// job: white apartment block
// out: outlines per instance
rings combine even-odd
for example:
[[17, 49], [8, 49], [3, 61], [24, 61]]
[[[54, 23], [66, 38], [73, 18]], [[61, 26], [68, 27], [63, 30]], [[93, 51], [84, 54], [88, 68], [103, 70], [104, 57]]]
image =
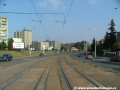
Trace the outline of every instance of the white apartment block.
[[60, 50], [61, 48], [61, 43], [58, 41], [49, 41], [49, 44], [51, 48], [52, 46], [54, 50]]
[[4, 17], [1, 17], [0, 15], [0, 43], [4, 41], [6, 44], [7, 46], [8, 44], [8, 19]]
[[36, 50], [40, 50], [38, 51], [45, 50], [60, 50], [61, 48], [61, 43], [58, 41], [47, 41], [41, 42], [37, 41], [33, 41], [32, 43], [32, 47]]
[[32, 45], [32, 31], [30, 30], [25, 29], [23, 30], [19, 32], [20, 31], [14, 32], [14, 38], [22, 38], [22, 42], [24, 42], [25, 48], [29, 48], [30, 45]]
[[34, 41], [33, 40], [32, 45], [35, 49], [36, 50], [40, 50], [38, 51], [44, 50], [48, 50], [49, 46], [49, 42], [44, 42]]

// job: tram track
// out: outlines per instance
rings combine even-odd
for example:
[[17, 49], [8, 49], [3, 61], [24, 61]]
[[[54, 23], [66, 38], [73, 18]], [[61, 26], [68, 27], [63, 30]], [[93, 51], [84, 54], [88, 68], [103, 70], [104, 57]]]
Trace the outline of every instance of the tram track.
[[[65, 80], [68, 87], [68, 90], [72, 90], [76, 87], [106, 87], [97, 81], [93, 79], [81, 71], [75, 66], [71, 63], [67, 61], [70, 61], [65, 59], [67, 58], [63, 57], [60, 61], [59, 59], [59, 64], [63, 74]], [[100, 90], [102, 90], [101, 88]]]
[[79, 73], [81, 75], [87, 80], [93, 84], [97, 87], [106, 87], [97, 81], [93, 79], [87, 75], [83, 72], [81, 71], [73, 65], [71, 65], [73, 64], [69, 62], [65, 59], [67, 58], [64, 58], [66, 63], [72, 67], [73, 67], [73, 69]]
[[[60, 63], [60, 60], [57, 61], [59, 72], [61, 72], [66, 84], [67, 90], [72, 90], [72, 87], [69, 80], [68, 79]], [[60, 87], [65, 88], [63, 86]]]
[[50, 68], [49, 69], [48, 75], [46, 79], [45, 86], [44, 84], [44, 89], [42, 90], [62, 90], [60, 81], [59, 74], [57, 66], [57, 58], [54, 58]]
[[[5, 69], [5, 72], [3, 69], [0, 73], [1, 74], [3, 75], [4, 74], [8, 71], [11, 70], [16, 67], [17, 69], [15, 69], [16, 71], [13, 72], [12, 73], [8, 72], [12, 77], [8, 79], [6, 80], [8, 81], [1, 81], [4, 82], [0, 84], [0, 90], [77, 90], [81, 89], [78, 87], [106, 87], [106, 86], [100, 83], [98, 79], [98, 81], [95, 79], [89, 76], [88, 75], [79, 65], [79, 63], [75, 62], [68, 57], [69, 56], [63, 55], [58, 55], [53, 57], [47, 58], [42, 59], [44, 60], [34, 60], [31, 62], [24, 63], [19, 65], [14, 65], [11, 69], [10, 67]], [[25, 65], [30, 65], [24, 69], [24, 67]], [[20, 70], [18, 69], [20, 68], [22, 68], [22, 70]], [[96, 89], [99, 90], [104, 90], [102, 89]], [[19, 70], [20, 71], [18, 72], [17, 70]], [[93, 90], [92, 88], [91, 90]]]
[[[42, 82], [42, 78], [43, 78], [46, 71], [49, 67], [51, 62], [52, 61], [40, 61], [39, 63], [34, 65], [27, 69], [15, 76], [11, 79], [7, 81], [7, 82], [0, 86], [0, 90], [17, 90], [15, 89], [19, 90], [23, 90], [21, 89], [26, 90], [24, 89], [29, 87], [27, 87], [28, 85], [26, 84], [30, 84], [29, 86], [33, 88], [29, 88], [32, 90], [38, 90], [38, 88], [40, 84], [41, 80]], [[35, 83], [32, 83], [32, 86], [31, 83], [31, 82], [33, 82]], [[22, 86], [20, 87], [20, 85], [24, 85]], [[32, 81], [30, 82], [27, 81]], [[18, 86], [19, 86], [19, 87], [15, 87]]]
[[50, 64], [51, 63], [48, 63], [43, 71], [36, 84], [34, 88], [34, 90], [38, 90], [39, 85], [40, 87], [40, 82], [41, 82], [43, 77], [44, 77], [46, 71]]

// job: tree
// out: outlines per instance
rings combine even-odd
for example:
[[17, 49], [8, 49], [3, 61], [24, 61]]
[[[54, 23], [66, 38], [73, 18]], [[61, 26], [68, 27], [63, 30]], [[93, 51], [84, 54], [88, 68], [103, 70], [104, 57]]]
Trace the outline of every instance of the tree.
[[79, 48], [77, 49], [81, 50], [81, 42], [78, 42], [74, 44], [74, 47]]
[[0, 42], [0, 50], [2, 50], [2, 44]]
[[91, 46], [91, 51], [95, 51], [95, 38], [93, 38]]
[[103, 43], [99, 43], [96, 48], [98, 49], [96, 49], [98, 54], [102, 55], [103, 47]]
[[115, 43], [113, 46], [114, 50], [116, 51], [120, 51], [120, 43]]
[[110, 46], [109, 42], [110, 44], [110, 39], [109, 41], [110, 37], [108, 32], [106, 32], [106, 34], [104, 38], [105, 38], [105, 41], [103, 45], [104, 49], [107, 49], [108, 50]]
[[107, 29], [110, 31], [109, 36], [109, 44], [112, 52], [113, 50], [113, 46], [116, 41], [116, 33], [114, 20], [112, 18], [110, 25], [109, 23], [110, 27]]
[[84, 49], [85, 51], [87, 41], [86, 43], [86, 41], [82, 41], [80, 42], [74, 43], [74, 47], [76, 47], [78, 49], [83, 51]]
[[0, 45], [0, 50], [6, 50], [7, 46], [5, 42], [3, 41]]
[[9, 40], [8, 38], [8, 50], [13, 50], [13, 46], [12, 46], [14, 41], [13, 40], [11, 37]]

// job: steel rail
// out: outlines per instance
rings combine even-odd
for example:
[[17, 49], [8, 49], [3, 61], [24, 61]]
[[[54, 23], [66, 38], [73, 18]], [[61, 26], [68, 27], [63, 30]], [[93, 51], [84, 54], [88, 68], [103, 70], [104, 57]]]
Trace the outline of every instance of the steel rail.
[[44, 77], [45, 73], [45, 72], [50, 65], [50, 61], [46, 66], [44, 70], [38, 80], [33, 90], [38, 90], [38, 88], [43, 77]]
[[50, 67], [46, 77], [45, 82], [43, 89], [44, 90], [46, 90], [46, 85], [48, 78], [50, 70], [51, 67]]
[[[70, 66], [76, 71], [83, 77], [88, 81], [97, 87], [101, 87], [102, 86], [103, 87], [105, 85], [103, 85], [97, 81], [87, 75], [81, 71], [79, 70], [69, 62], [64, 58], [65, 62]], [[102, 90], [104, 89], [99, 89]]]
[[63, 76], [68, 88], [68, 90], [73, 90], [69, 80], [68, 79], [65, 73], [64, 72], [64, 71], [60, 63], [60, 59], [58, 63], [58, 61], [57, 59], [58, 64], [63, 75]]
[[[34, 65], [33, 65], [29, 68], [26, 69], [17, 75], [12, 78], [8, 81], [7, 80], [6, 84], [2, 84], [4, 85], [0, 87], [0, 90], [3, 90], [8, 87], [12, 84], [23, 76], [29, 71], [31, 71], [29, 70], [36, 66], [36, 64]], [[40, 61], [37, 65], [45, 61], [43, 60], [41, 61]]]

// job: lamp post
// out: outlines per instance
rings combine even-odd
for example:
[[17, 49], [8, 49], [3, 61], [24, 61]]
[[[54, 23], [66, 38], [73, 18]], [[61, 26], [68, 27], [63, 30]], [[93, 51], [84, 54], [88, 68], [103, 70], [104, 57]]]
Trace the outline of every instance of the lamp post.
[[96, 56], [96, 30], [95, 32], [95, 58]]
[[61, 23], [65, 23], [65, 21], [53, 21], [56, 22]]
[[[94, 30], [94, 34], [95, 44], [95, 48], [94, 46], [95, 50], [95, 58], [96, 56], [96, 30]], [[93, 28], [88, 28], [91, 29]]]
[[86, 56], [87, 54], [87, 40], [86, 42]]
[[0, 4], [0, 6], [6, 6], [6, 4]]
[[115, 8], [113, 9], [117, 9], [119, 8]]
[[29, 43], [29, 51], [31, 57], [31, 48]]

